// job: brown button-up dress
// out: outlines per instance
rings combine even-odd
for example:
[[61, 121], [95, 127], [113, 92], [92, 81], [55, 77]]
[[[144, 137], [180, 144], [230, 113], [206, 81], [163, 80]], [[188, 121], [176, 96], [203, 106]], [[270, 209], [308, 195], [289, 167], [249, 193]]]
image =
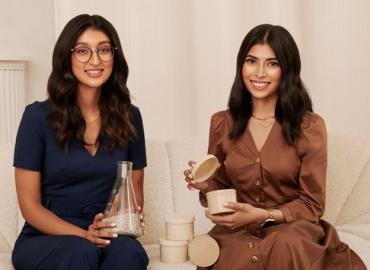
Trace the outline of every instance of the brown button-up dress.
[[[224, 226], [216, 225], [209, 233], [220, 245], [220, 256], [217, 262], [207, 269], [220, 270], [244, 270], [248, 269], [289, 270], [296, 270], [367, 269], [362, 261], [347, 245], [340, 241], [335, 228], [325, 221], [320, 219], [324, 213], [325, 201], [325, 184], [327, 164], [327, 148], [326, 129], [323, 119], [316, 114], [310, 112], [306, 113], [302, 125], [302, 134], [296, 141], [294, 146], [288, 145], [283, 138], [282, 129], [279, 123], [275, 121], [262, 149], [258, 152], [251, 134], [248, 128], [238, 141], [231, 141], [228, 136], [232, 126], [232, 119], [228, 111], [223, 111], [213, 115], [211, 121], [208, 153], [216, 155], [222, 165], [215, 175], [209, 190], [232, 188], [237, 189], [237, 202], [248, 203], [256, 207], [267, 209], [271, 208], [280, 209], [288, 222], [263, 228], [256, 224], [252, 224], [233, 230]], [[205, 196], [200, 192], [200, 201], [206, 207]]]

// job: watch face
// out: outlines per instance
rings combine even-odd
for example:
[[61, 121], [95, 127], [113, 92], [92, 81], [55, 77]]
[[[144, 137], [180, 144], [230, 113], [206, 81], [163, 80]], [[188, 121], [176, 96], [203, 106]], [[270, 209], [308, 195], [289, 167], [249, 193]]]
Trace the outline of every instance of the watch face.
[[275, 219], [266, 219], [261, 225], [262, 228], [265, 228], [275, 224]]

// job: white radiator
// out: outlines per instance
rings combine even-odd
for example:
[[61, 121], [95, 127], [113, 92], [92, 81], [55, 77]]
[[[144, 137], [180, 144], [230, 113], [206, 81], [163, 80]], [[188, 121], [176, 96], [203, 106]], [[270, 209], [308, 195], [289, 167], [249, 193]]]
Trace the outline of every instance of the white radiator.
[[24, 110], [26, 97], [25, 86], [25, 79], [26, 61], [20, 61], [0, 60], [0, 143], [15, 143], [16, 134], [20, 119]]

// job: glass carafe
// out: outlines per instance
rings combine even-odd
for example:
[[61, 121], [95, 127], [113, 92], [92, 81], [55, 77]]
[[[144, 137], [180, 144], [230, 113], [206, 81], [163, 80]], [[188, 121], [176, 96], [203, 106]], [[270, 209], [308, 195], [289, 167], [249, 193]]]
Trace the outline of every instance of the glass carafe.
[[136, 237], [140, 236], [142, 233], [142, 229], [140, 225], [139, 212], [131, 177], [132, 167], [133, 162], [125, 161], [117, 161], [117, 176], [104, 212], [104, 221], [111, 222], [117, 224], [117, 233], [121, 235], [128, 235]]

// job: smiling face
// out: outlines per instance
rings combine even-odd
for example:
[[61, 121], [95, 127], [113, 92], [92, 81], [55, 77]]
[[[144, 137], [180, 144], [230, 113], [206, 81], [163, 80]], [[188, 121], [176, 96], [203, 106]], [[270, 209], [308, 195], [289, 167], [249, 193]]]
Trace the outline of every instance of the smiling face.
[[[102, 31], [96, 30], [90, 28], [84, 31], [80, 36], [76, 42], [74, 49], [74, 53], [71, 54], [71, 63], [72, 71], [74, 75], [78, 81], [78, 89], [81, 90], [82, 88], [87, 89], [87, 88], [94, 89], [100, 89], [104, 83], [108, 80], [112, 73], [113, 67], [113, 58], [108, 61], [101, 61], [98, 56], [96, 51], [97, 49], [101, 52], [105, 53], [104, 52], [111, 47], [111, 42], [108, 36]], [[79, 62], [76, 57], [76, 53], [86, 53], [90, 48], [93, 53], [91, 57], [88, 62], [83, 63]]]
[[268, 44], [257, 44], [252, 46], [248, 53], [246, 57], [243, 65], [242, 70], [243, 81], [247, 89], [251, 95], [254, 102], [258, 100], [262, 100], [266, 101], [271, 100], [276, 100], [277, 98], [280, 81], [282, 72], [278, 61], [275, 54], [271, 48]]

